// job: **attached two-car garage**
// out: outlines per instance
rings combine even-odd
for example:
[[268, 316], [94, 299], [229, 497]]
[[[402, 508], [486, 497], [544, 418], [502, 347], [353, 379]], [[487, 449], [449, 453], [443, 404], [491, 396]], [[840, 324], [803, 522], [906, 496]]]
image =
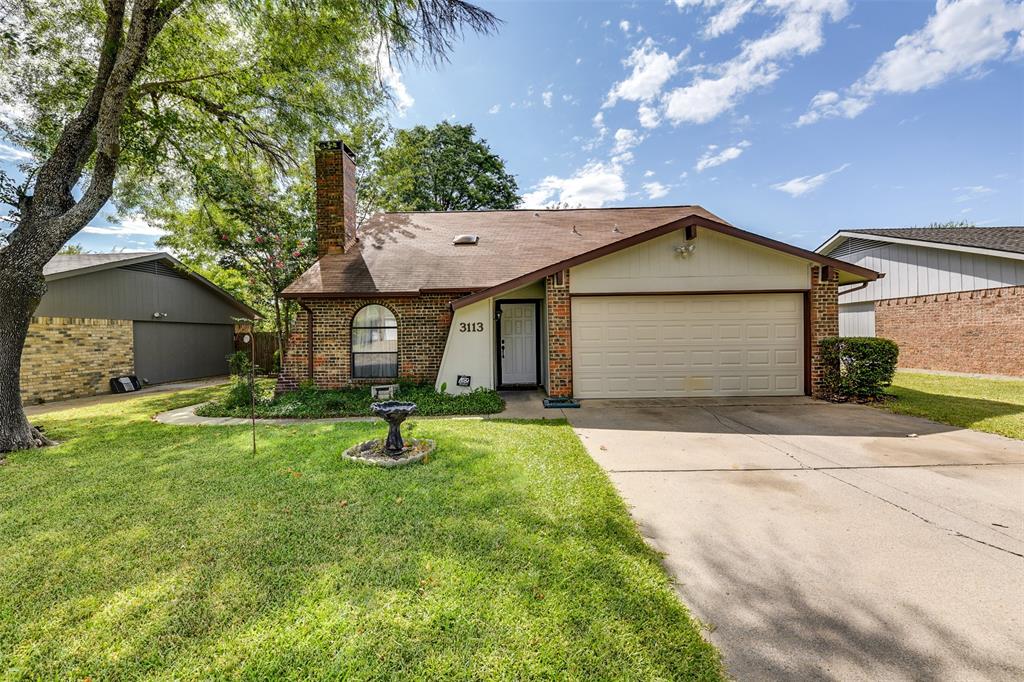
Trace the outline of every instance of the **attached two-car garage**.
[[739, 294], [698, 294], [619, 296], [580, 295], [572, 298], [573, 387], [576, 396], [582, 398], [800, 395], [804, 393], [804, 370], [803, 295], [799, 293], [743, 293]]

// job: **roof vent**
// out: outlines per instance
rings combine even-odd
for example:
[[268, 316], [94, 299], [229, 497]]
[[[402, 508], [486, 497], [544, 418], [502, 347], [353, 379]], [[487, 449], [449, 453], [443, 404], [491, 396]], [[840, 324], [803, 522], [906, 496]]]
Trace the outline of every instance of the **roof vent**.
[[474, 234], [462, 234], [454, 237], [452, 243], [455, 245], [476, 245], [479, 240], [479, 236]]

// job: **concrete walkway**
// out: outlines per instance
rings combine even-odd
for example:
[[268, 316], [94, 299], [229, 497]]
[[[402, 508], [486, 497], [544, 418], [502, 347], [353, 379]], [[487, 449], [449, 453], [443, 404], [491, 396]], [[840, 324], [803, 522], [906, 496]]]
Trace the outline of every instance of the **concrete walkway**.
[[863, 406], [830, 404], [804, 399], [730, 400], [712, 401], [584, 401], [582, 409], [565, 413], [590, 454], [609, 474], [650, 543], [662, 553], [684, 601], [711, 629], [709, 637], [721, 650], [729, 673], [739, 680], [1024, 680], [1024, 442], [947, 426]]
[[184, 382], [167, 383], [148, 386], [137, 392], [118, 394], [103, 394], [61, 401], [50, 402], [42, 404], [25, 406], [25, 412], [28, 417], [64, 410], [74, 409], [156, 395], [219, 385], [227, 382], [230, 378], [223, 376]]

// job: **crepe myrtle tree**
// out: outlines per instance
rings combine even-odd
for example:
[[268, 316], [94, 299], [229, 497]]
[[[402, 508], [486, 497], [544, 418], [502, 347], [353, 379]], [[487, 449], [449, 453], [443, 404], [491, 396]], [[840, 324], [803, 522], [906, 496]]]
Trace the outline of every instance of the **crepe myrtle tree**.
[[8, 228], [0, 246], [0, 452], [33, 447], [45, 440], [28, 423], [20, 401], [20, 360], [31, 317], [46, 290], [42, 267], [111, 201], [121, 210], [187, 201], [196, 161], [260, 158], [280, 170], [298, 162], [314, 136], [339, 133], [337, 125], [349, 115], [376, 107], [382, 90], [377, 61], [405, 57], [432, 60], [444, 59], [463, 30], [487, 32], [497, 24], [494, 15], [462, 0], [52, 0], [0, 0], [0, 57], [6, 82], [0, 90], [0, 124], [4, 138], [31, 153], [19, 179], [0, 177], [0, 195], [14, 208], [5, 218]]
[[312, 187], [307, 178], [288, 183], [274, 182], [267, 169], [250, 169], [245, 173], [217, 168], [208, 168], [201, 173], [196, 193], [199, 199], [195, 208], [178, 214], [164, 222], [169, 233], [157, 241], [158, 246], [172, 248], [187, 264], [201, 266], [212, 259], [219, 268], [239, 273], [249, 284], [246, 299], [265, 309], [269, 307], [279, 349], [285, 350], [292, 313], [291, 307], [281, 296], [285, 287], [316, 260], [315, 224]]

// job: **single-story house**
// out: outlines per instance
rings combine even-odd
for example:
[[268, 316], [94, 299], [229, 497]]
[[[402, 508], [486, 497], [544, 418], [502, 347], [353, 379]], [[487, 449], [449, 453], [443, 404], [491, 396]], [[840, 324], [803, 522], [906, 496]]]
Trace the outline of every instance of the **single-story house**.
[[278, 390], [289, 390], [308, 380], [326, 388], [406, 379], [457, 392], [478, 388], [544, 388], [550, 396], [596, 398], [817, 394], [821, 375], [819, 339], [838, 334], [837, 287], [877, 279], [877, 272], [739, 229], [699, 206], [557, 210], [519, 210], [377, 214], [357, 234], [355, 216], [355, 163], [342, 142], [321, 143], [316, 156], [318, 261], [286, 288], [284, 295], [298, 301], [302, 310], [289, 342]]
[[839, 333], [846, 336], [878, 336], [892, 339], [900, 345], [900, 366], [904, 368], [1024, 376], [1024, 227], [959, 227], [951, 228], [906, 228], [841, 230], [817, 249], [819, 253], [886, 274], [885, 278], [840, 293]]
[[48, 288], [31, 321], [22, 359], [20, 376], [22, 399], [27, 404], [110, 392], [109, 378], [136, 374], [143, 382], [156, 383], [228, 374], [226, 357], [234, 350], [233, 327], [237, 318], [254, 319], [256, 312], [164, 252], [57, 255], [43, 268]]

